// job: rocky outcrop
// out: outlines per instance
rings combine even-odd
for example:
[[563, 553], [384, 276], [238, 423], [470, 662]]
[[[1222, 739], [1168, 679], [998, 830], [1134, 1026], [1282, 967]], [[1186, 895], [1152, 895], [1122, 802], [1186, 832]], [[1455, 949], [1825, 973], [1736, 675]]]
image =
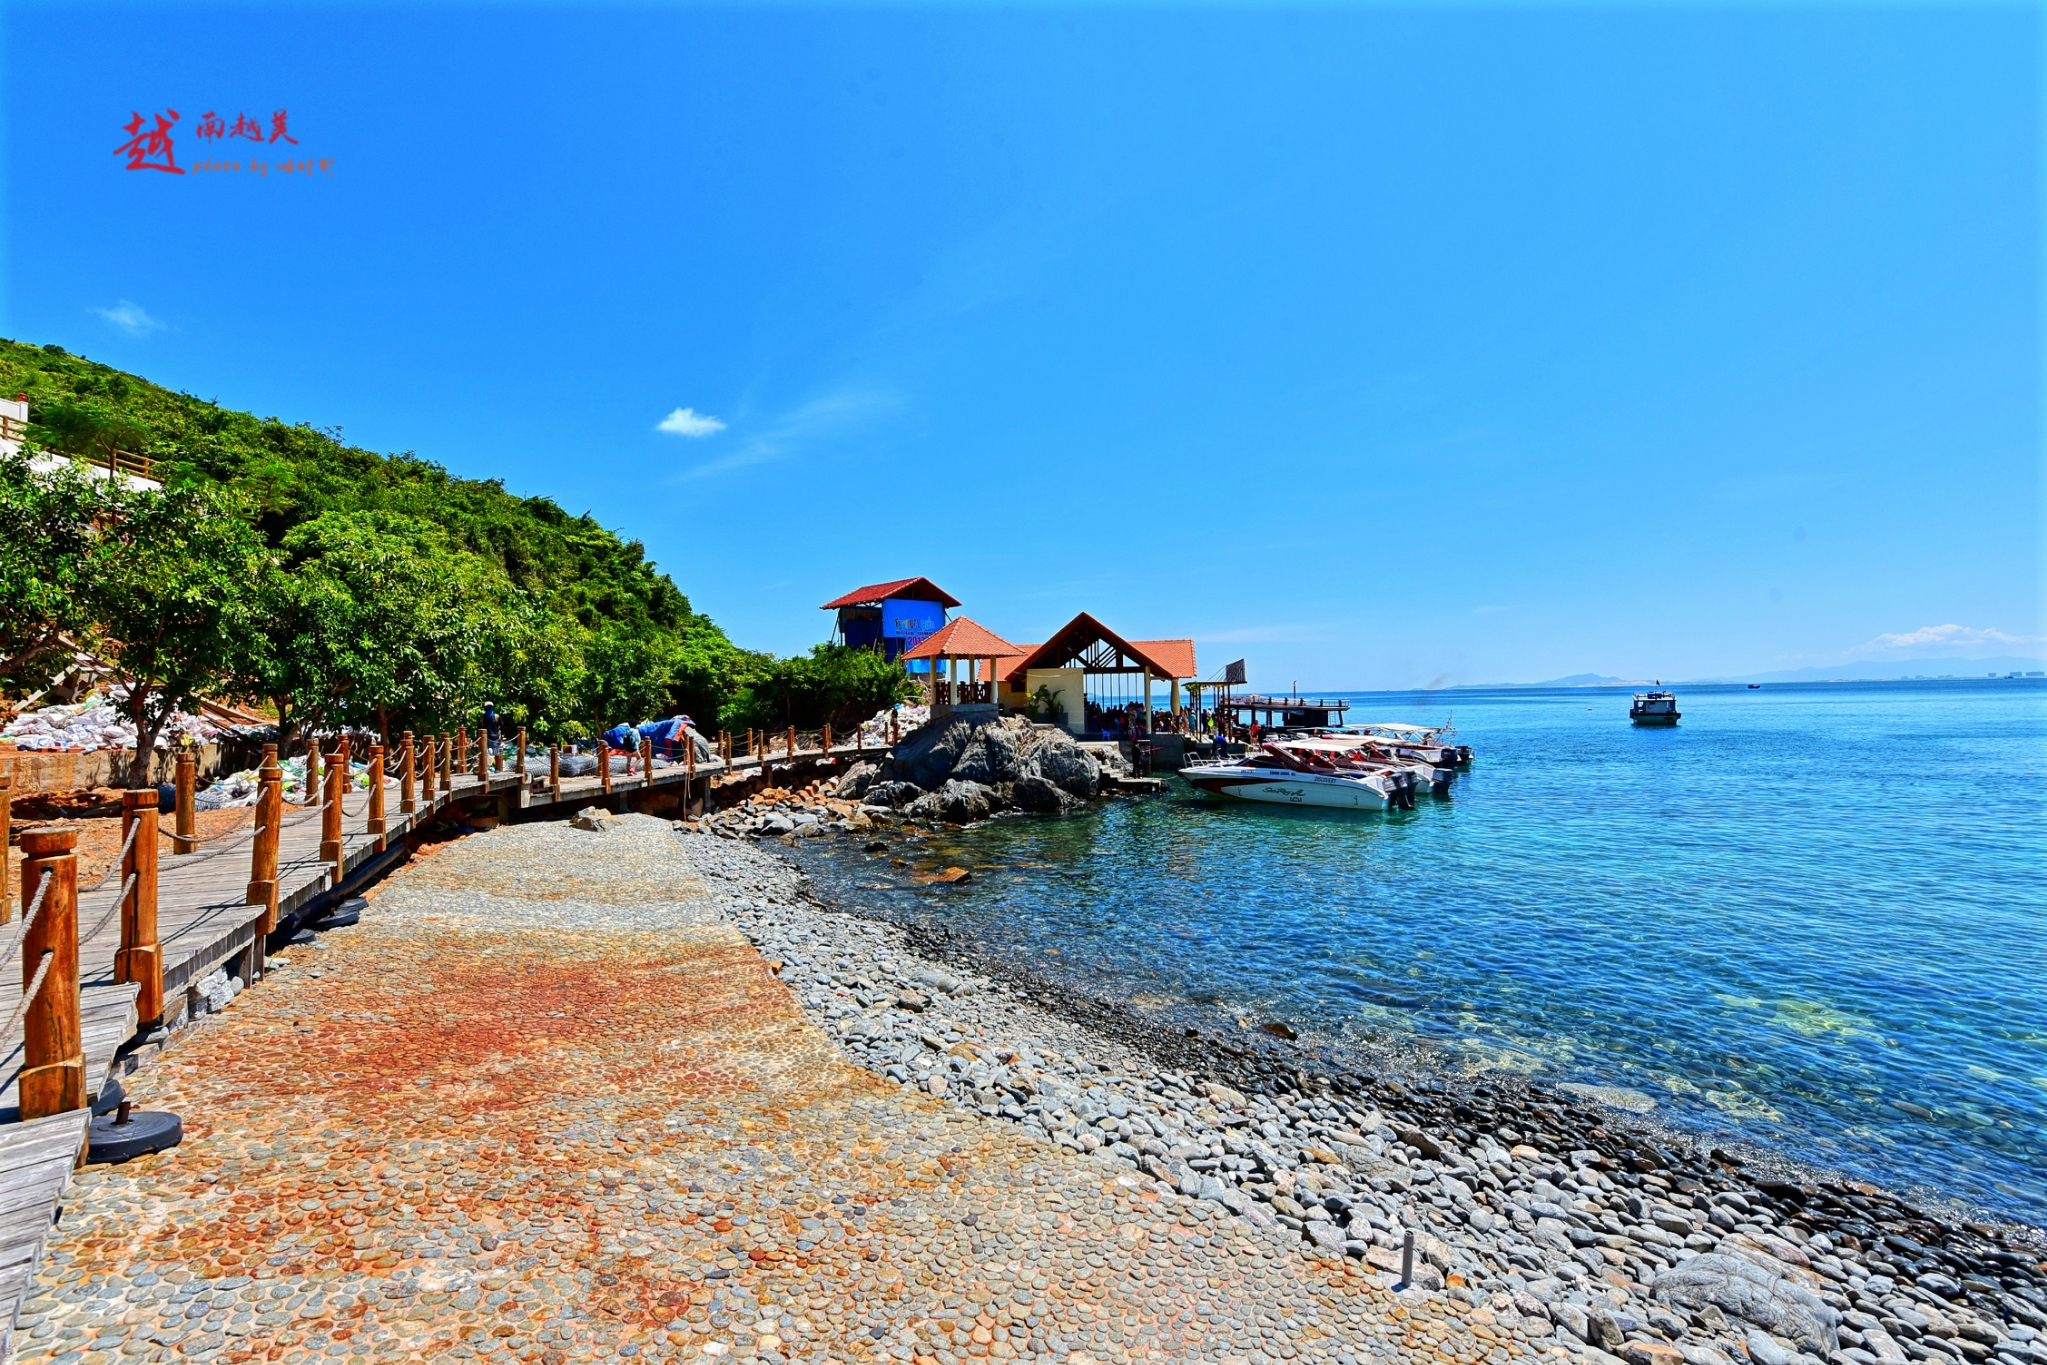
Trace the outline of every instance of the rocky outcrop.
[[840, 780], [836, 794], [905, 812], [912, 817], [964, 823], [1009, 807], [1052, 814], [1099, 793], [1103, 770], [1099, 760], [1062, 731], [1036, 726], [1018, 717], [956, 716], [933, 721], [904, 737], [889, 756], [876, 763], [860, 763]]

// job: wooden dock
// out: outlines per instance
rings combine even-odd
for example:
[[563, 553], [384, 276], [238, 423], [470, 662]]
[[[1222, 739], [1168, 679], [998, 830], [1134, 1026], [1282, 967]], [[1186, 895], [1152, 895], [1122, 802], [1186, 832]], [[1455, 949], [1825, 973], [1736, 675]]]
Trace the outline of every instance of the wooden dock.
[[[459, 774], [411, 813], [402, 813], [397, 788], [386, 790], [386, 831], [381, 838], [368, 832], [368, 792], [352, 790], [343, 801], [341, 867], [321, 860], [321, 807], [285, 806], [278, 853], [279, 922], [312, 909], [381, 860], [392, 865], [403, 856], [405, 836], [443, 816], [516, 818], [519, 811], [567, 810], [602, 802], [621, 809], [649, 795], [700, 797], [718, 777], [779, 766], [867, 756], [852, 747], [782, 749], [778, 746], [758, 757], [658, 765], [651, 774], [613, 775], [609, 794], [600, 774], [561, 779], [558, 797], [544, 776]], [[264, 907], [247, 903], [253, 828], [221, 835], [191, 853], [159, 855], [158, 938], [162, 952], [166, 1017], [182, 1015], [203, 979], [230, 963], [246, 985], [260, 981], [265, 959], [258, 927]], [[21, 1123], [15, 1089], [23, 1061], [22, 1029], [0, 1037], [0, 1361], [8, 1358], [14, 1322], [75, 1169], [83, 1158], [91, 1112], [87, 1108]], [[93, 889], [81, 887], [78, 899], [81, 1010], [88, 1093], [96, 1097], [141, 1023], [135, 1013], [136, 985], [115, 982], [115, 955], [120, 946], [119, 877], [111, 874]], [[22, 994], [18, 968], [0, 964], [0, 1018], [12, 1018]], [[0, 926], [0, 947], [8, 946], [19, 924]]]

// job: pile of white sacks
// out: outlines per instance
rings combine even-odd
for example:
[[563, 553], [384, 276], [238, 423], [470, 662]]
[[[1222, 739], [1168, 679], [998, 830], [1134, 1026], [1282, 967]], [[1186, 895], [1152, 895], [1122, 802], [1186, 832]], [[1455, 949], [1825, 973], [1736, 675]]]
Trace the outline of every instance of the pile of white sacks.
[[[17, 750], [43, 752], [85, 752], [132, 749], [136, 742], [136, 729], [119, 708], [128, 695], [126, 685], [116, 684], [73, 704], [47, 706], [21, 713], [0, 730], [0, 741], [10, 741]], [[222, 728], [202, 717], [175, 712], [159, 733], [154, 744], [158, 751], [167, 751], [189, 735], [196, 744], [217, 738]]]
[[927, 704], [905, 704], [897, 708], [881, 710], [859, 727], [863, 746], [869, 748], [886, 748], [892, 743], [891, 728], [892, 717], [900, 734], [906, 735], [930, 720], [930, 709]]

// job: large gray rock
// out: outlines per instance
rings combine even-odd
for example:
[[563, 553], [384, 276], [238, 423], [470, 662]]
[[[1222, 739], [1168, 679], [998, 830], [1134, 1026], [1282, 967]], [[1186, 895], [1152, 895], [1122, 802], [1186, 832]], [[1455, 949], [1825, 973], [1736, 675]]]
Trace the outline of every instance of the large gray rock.
[[1076, 799], [1046, 777], [1032, 775], [1018, 779], [1012, 786], [1011, 800], [1018, 809], [1040, 813], [1060, 813], [1073, 804]]
[[1707, 1252], [1658, 1275], [1651, 1289], [1660, 1300], [1697, 1312], [1710, 1305], [1798, 1344], [1801, 1349], [1823, 1357], [1838, 1346], [1839, 1313], [1804, 1286], [1741, 1257]]
[[864, 795], [877, 779], [880, 773], [879, 765], [872, 762], [857, 762], [841, 776], [835, 788], [835, 795], [844, 798], [856, 798]]
[[946, 718], [931, 721], [908, 734], [893, 748], [884, 773], [899, 780], [909, 781], [926, 790], [936, 790], [953, 771], [982, 728], [999, 723], [999, 718], [977, 716], [969, 718]]
[[1027, 723], [1015, 721], [980, 726], [961, 754], [951, 773], [953, 777], [988, 785], [1015, 781], [1019, 774], [1018, 764], [1024, 746], [1023, 736], [1029, 733]]
[[870, 785], [863, 795], [864, 803], [900, 810], [925, 795], [923, 789], [908, 781], [879, 781]]
[[993, 809], [989, 789], [978, 783], [949, 778], [937, 789], [913, 801], [906, 812], [914, 818], [936, 819], [963, 824], [986, 818]]
[[1033, 736], [1037, 742], [1026, 752], [1021, 765], [1021, 777], [1042, 777], [1073, 797], [1086, 798], [1095, 795], [1100, 788], [1101, 769], [1094, 756], [1085, 751], [1069, 736], [1062, 732], [1033, 730]]

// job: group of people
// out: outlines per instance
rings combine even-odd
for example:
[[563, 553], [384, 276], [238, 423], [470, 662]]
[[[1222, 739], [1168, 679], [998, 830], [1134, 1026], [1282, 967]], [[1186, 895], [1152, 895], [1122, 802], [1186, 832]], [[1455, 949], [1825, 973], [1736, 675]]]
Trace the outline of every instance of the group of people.
[[[654, 757], [672, 760], [682, 753], [694, 727], [692, 719], [685, 715], [636, 724], [622, 724], [604, 732], [602, 738], [609, 751], [623, 751], [627, 759], [627, 775], [635, 775], [643, 741], [648, 744]], [[479, 725], [486, 743], [493, 751], [503, 742], [501, 722], [493, 703], [486, 702]]]

